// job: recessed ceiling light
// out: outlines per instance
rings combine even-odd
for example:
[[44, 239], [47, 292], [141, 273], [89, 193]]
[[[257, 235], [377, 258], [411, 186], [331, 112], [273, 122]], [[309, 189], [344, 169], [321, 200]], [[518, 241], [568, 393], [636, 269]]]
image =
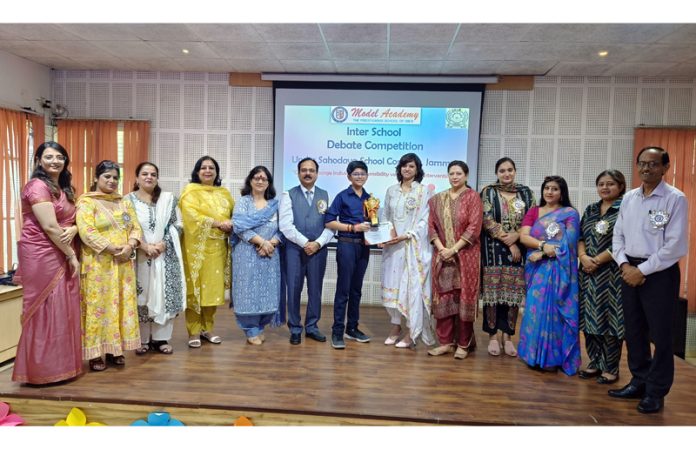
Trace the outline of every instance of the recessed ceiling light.
[[185, 48], [183, 50], [182, 48], [182, 53], [187, 54], [189, 54], [189, 50]]
[[606, 57], [608, 55], [608, 51], [604, 50], [603, 51], [599, 51], [598, 54], [601, 57]]

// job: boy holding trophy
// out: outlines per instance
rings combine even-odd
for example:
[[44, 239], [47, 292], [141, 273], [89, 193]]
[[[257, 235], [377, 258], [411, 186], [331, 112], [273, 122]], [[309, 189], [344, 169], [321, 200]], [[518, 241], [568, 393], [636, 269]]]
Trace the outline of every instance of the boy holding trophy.
[[325, 215], [325, 227], [337, 232], [337, 245], [336, 256], [338, 273], [334, 303], [334, 318], [331, 341], [334, 349], [345, 349], [344, 338], [362, 343], [370, 342], [370, 338], [358, 329], [360, 300], [362, 295], [362, 284], [369, 260], [369, 248], [364, 241], [364, 233], [370, 229], [371, 224], [365, 220], [365, 212], [377, 217], [377, 210], [373, 201], [367, 202], [371, 196], [363, 189], [368, 177], [368, 168], [364, 162], [356, 160], [349, 163], [347, 167], [347, 177], [351, 185], [336, 196]]

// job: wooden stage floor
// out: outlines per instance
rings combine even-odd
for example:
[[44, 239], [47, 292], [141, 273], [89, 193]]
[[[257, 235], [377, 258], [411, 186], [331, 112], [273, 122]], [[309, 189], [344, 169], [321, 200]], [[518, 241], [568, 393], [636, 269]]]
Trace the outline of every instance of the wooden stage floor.
[[[361, 329], [373, 338], [369, 345], [348, 341], [344, 351], [333, 350], [329, 344], [303, 340], [301, 345], [290, 346], [287, 327], [268, 330], [266, 343], [262, 347], [248, 346], [228, 307], [219, 307], [216, 330], [225, 340], [218, 346], [204, 343], [201, 349], [188, 349], [183, 317], [178, 317], [173, 342], [175, 353], [170, 356], [149, 353], [143, 356], [128, 352], [126, 368], [110, 367], [102, 373], [88, 372], [76, 380], [46, 387], [28, 387], [11, 382], [11, 370], [0, 371], [0, 400], [14, 404], [13, 410], [31, 415], [30, 404], [61, 404], [66, 411], [67, 403], [97, 408], [98, 404], [111, 404], [113, 416], [126, 415], [130, 408], [145, 411], [164, 409], [195, 410], [196, 419], [190, 418], [189, 424], [219, 424], [235, 413], [249, 415], [256, 424], [422, 424], [501, 425], [695, 425], [696, 419], [696, 368], [676, 358], [675, 383], [662, 412], [654, 415], [642, 415], [636, 411], [637, 400], [624, 401], [608, 398], [606, 386], [576, 377], [533, 371], [518, 359], [505, 356], [491, 357], [486, 352], [487, 337], [476, 324], [479, 347], [467, 360], [455, 360], [451, 356], [429, 357], [422, 343], [413, 351], [383, 345], [389, 328], [387, 315], [382, 307], [362, 308]], [[329, 335], [333, 310], [325, 305], [320, 328]], [[109, 424], [125, 424], [127, 418], [115, 418], [110, 423], [108, 409], [96, 417]], [[618, 386], [630, 380], [624, 354]], [[44, 424], [55, 422], [54, 417], [44, 417]]]

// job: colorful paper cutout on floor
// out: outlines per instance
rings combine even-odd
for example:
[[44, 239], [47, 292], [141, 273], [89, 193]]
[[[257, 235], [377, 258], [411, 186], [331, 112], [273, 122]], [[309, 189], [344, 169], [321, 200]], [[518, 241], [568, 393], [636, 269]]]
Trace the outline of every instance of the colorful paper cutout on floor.
[[176, 419], [171, 418], [169, 412], [152, 412], [148, 414], [147, 421], [141, 419], [133, 422], [130, 426], [185, 426], [182, 422]]
[[0, 402], [0, 426], [16, 426], [24, 424], [25, 422], [23, 418], [16, 414], [9, 414], [10, 408], [9, 404], [4, 402]]
[[244, 416], [241, 416], [234, 421], [234, 426], [253, 426], [253, 424], [249, 419]]
[[74, 406], [64, 421], [62, 420], [56, 423], [55, 426], [106, 426], [102, 423], [94, 422], [87, 423], [87, 419], [85, 413], [80, 409]]

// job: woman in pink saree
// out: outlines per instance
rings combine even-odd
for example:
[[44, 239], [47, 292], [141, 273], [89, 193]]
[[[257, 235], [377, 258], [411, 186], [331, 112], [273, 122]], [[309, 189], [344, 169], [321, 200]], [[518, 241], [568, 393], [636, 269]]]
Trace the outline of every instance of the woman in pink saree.
[[17, 351], [12, 379], [18, 382], [33, 384], [46, 384], [73, 378], [82, 373], [80, 293], [79, 288], [79, 264], [73, 244], [73, 239], [77, 233], [75, 222], [76, 212], [67, 151], [57, 142], [46, 142], [39, 146], [34, 157], [35, 168], [21, 195], [23, 226], [18, 246], [19, 268], [14, 278], [17, 283], [23, 285], [22, 331]]

